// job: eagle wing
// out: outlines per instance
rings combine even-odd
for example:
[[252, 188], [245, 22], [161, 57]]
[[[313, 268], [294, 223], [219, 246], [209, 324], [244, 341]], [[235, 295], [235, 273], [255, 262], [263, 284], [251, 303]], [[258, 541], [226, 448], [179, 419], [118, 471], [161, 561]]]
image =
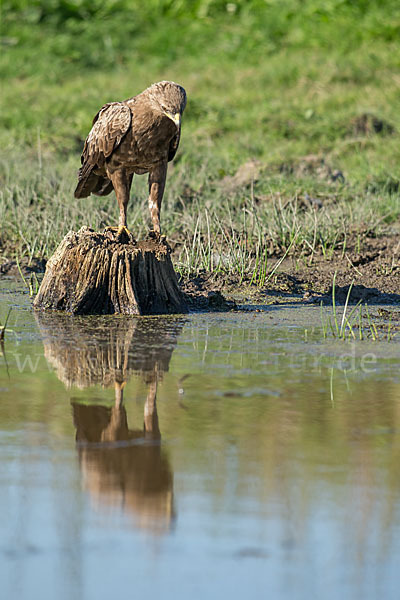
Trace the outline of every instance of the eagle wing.
[[96, 167], [102, 167], [106, 160], [119, 145], [127, 133], [131, 125], [132, 117], [131, 111], [125, 103], [119, 102], [113, 102], [103, 106], [93, 119], [93, 124], [85, 142], [81, 158], [81, 167], [78, 173], [78, 184], [73, 195], [77, 198], [86, 197], [91, 193], [95, 193], [99, 195], [106, 195], [112, 191], [112, 185], [108, 179], [95, 174], [93, 171]]
[[119, 145], [125, 136], [131, 125], [132, 117], [131, 111], [127, 105], [121, 102], [113, 102], [103, 106], [93, 119], [93, 126], [86, 139], [81, 159], [82, 165], [89, 163], [92, 165], [102, 166], [106, 160]]
[[172, 139], [169, 146], [168, 157], [168, 162], [172, 161], [178, 149], [179, 143], [180, 141], [181, 129], [180, 126], [176, 134]]

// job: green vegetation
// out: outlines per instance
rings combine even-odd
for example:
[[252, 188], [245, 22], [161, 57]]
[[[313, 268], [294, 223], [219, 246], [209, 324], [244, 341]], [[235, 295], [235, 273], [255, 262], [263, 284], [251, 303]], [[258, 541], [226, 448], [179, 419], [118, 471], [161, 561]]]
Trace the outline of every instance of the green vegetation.
[[[399, 108], [400, 6], [397, 0], [281, 0], [239, 0], [228, 4], [219, 0], [104, 0], [3, 0], [1, 73], [2, 77], [1, 140], [0, 256], [48, 256], [66, 231], [87, 224], [96, 228], [115, 223], [117, 212], [115, 197], [72, 199], [80, 151], [94, 114], [103, 103], [132, 96], [159, 79], [172, 79], [184, 85], [190, 99], [184, 116], [182, 145], [170, 171], [162, 214], [163, 229], [174, 246], [177, 267], [184, 275], [204, 270], [233, 272], [262, 287], [272, 268], [269, 263], [271, 255], [329, 253], [357, 242], [358, 231], [380, 232], [397, 222], [400, 214], [400, 112]], [[134, 178], [133, 196], [128, 215], [129, 226], [138, 237], [147, 229], [146, 177]]]
[[[321, 300], [321, 315], [322, 333], [325, 340], [330, 333], [334, 338], [342, 340], [360, 340], [369, 339], [375, 341], [383, 340], [392, 341], [400, 331], [400, 327], [397, 323], [397, 319], [400, 313], [394, 313], [383, 309], [379, 309], [378, 313], [371, 316], [367, 303], [363, 305], [361, 300], [356, 303], [350, 310], [349, 306], [353, 284], [353, 282], [349, 287], [345, 302], [340, 317], [336, 301], [336, 280], [337, 272], [335, 272], [333, 278], [332, 293], [332, 315], [327, 314], [323, 307], [323, 303]], [[396, 322], [394, 325], [392, 321], [393, 315]]]
[[5, 316], [5, 321], [3, 327], [0, 322], [0, 357], [4, 357], [4, 345], [5, 333], [16, 333], [12, 330], [7, 328], [7, 326], [12, 309], [11, 306], [8, 311], [6, 318]]

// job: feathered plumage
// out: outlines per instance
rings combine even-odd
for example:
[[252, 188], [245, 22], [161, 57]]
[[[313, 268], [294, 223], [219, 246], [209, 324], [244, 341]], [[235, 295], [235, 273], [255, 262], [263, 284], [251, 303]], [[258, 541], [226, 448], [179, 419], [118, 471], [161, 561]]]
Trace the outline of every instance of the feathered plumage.
[[103, 106], [94, 118], [92, 128], [86, 140], [81, 158], [81, 167], [78, 174], [78, 184], [74, 194], [76, 198], [86, 197], [93, 193], [100, 196], [108, 195], [114, 188], [120, 209], [119, 227], [126, 228], [126, 214], [133, 174], [149, 173], [149, 204], [154, 230], [160, 234], [159, 215], [167, 171], [167, 163], [173, 159], [179, 146], [181, 127], [181, 117], [186, 105], [186, 94], [184, 88], [174, 82], [164, 81], [152, 85], [137, 96], [121, 102], [112, 102]]

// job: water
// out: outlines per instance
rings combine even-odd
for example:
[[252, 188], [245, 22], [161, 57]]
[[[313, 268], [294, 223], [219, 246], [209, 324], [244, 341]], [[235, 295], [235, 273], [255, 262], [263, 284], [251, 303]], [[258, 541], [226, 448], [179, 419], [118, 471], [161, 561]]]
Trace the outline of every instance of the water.
[[398, 599], [400, 552], [400, 335], [391, 342], [340, 342], [322, 339], [319, 307], [270, 307], [260, 312], [192, 315], [182, 318], [81, 318], [32, 314], [28, 296], [4, 282], [0, 298], [0, 323], [4, 321], [9, 306], [14, 306], [0, 363], [0, 576], [3, 599], [107, 599], [115, 595], [134, 597], [192, 598], [353, 599]]

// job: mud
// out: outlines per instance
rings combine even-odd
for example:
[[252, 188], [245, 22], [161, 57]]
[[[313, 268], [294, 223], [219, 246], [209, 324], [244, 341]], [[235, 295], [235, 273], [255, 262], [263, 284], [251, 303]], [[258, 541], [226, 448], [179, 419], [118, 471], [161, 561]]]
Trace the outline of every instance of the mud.
[[30, 276], [34, 273], [37, 274], [44, 273], [47, 261], [44, 259], [23, 257], [20, 261], [18, 261], [11, 259], [6, 259], [0, 266], [0, 278], [4, 277], [21, 278], [21, 272], [25, 278]]
[[182, 281], [181, 286], [185, 292], [194, 296], [206, 298], [210, 292], [219, 291], [230, 300], [238, 302], [255, 301], [276, 304], [289, 301], [305, 303], [331, 303], [333, 283], [335, 274], [335, 301], [339, 304], [344, 304], [348, 298], [350, 304], [360, 301], [370, 304], [400, 304], [400, 240], [396, 235], [376, 238], [367, 237], [363, 240], [361, 253], [356, 250], [357, 243], [348, 252], [336, 251], [328, 257], [317, 253], [312, 256], [287, 258], [280, 266], [279, 271], [261, 289], [248, 277], [239, 282], [239, 278], [225, 273], [217, 274], [202, 273], [196, 277]]
[[393, 125], [385, 120], [371, 113], [364, 113], [352, 119], [349, 125], [349, 134], [357, 136], [383, 135], [393, 135], [396, 131]]
[[[211, 273], [203, 272], [194, 277], [182, 279], [180, 283], [190, 310], [204, 310], [223, 311], [235, 309], [236, 304], [255, 301], [261, 303], [278, 304], [290, 301], [305, 303], [331, 303], [333, 282], [335, 272], [335, 301], [339, 304], [344, 304], [349, 294], [349, 287], [352, 286], [349, 298], [350, 303], [361, 301], [370, 304], [400, 304], [400, 238], [395, 235], [373, 237], [365, 234], [358, 251], [359, 244], [355, 236], [353, 243], [349, 243], [347, 252], [336, 251], [328, 255], [316, 254], [302, 257], [296, 256], [285, 259], [280, 266], [277, 273], [262, 287], [258, 287], [248, 275], [241, 280], [237, 276], [226, 273]], [[0, 265], [0, 276], [21, 279], [21, 274], [27, 279], [45, 271], [46, 261], [42, 259], [33, 259], [29, 261], [25, 258], [18, 263], [13, 260], [9, 260]], [[274, 259], [270, 259], [272, 270]]]

